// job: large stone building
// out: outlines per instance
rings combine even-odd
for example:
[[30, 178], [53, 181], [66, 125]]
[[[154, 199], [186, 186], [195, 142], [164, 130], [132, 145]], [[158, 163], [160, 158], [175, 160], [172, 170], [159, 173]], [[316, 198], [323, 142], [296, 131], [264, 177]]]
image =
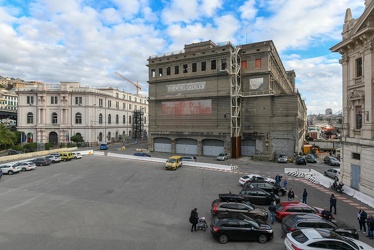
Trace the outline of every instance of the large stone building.
[[234, 46], [229, 42], [221, 44], [216, 44], [211, 41], [187, 44], [182, 51], [168, 53], [163, 55], [153, 56], [148, 59], [149, 75], [149, 105], [150, 110], [149, 127], [149, 148], [155, 151], [186, 154], [214, 156], [226, 151], [233, 157], [261, 155], [270, 159], [279, 154], [286, 154], [290, 155], [300, 151], [305, 137], [306, 119], [306, 107], [304, 102], [295, 87], [295, 79], [296, 75], [294, 71], [286, 71], [272, 41], [266, 41], [238, 46]]
[[71, 136], [80, 134], [86, 142], [95, 145], [99, 142], [121, 142], [128, 138], [135, 138], [140, 139], [145, 138], [148, 130], [148, 102], [146, 97], [139, 95], [135, 95], [111, 88], [97, 88], [83, 87], [77, 82], [62, 82], [59, 84], [38, 84], [34, 86], [27, 85], [22, 88], [17, 89], [18, 97], [18, 130], [26, 133], [28, 142], [50, 143], [55, 144], [64, 143], [70, 140]]
[[374, 134], [373, 112], [374, 102], [373, 98], [374, 88], [373, 82], [374, 76], [374, 8], [374, 1], [370, 0], [365, 0], [366, 7], [362, 15], [357, 19], [352, 18], [351, 10], [347, 8], [342, 34], [342, 41], [330, 49], [331, 51], [340, 53], [343, 57], [340, 61], [342, 67], [343, 119], [342, 150], [341, 167], [342, 175], [342, 179], [345, 184], [372, 197], [374, 196]]

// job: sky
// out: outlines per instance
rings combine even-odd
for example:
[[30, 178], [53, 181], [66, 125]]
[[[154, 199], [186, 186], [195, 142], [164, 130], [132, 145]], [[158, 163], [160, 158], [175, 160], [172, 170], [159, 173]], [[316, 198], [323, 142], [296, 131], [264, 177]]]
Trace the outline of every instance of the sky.
[[190, 0], [22, 0], [0, 0], [0, 76], [18, 78], [28, 81], [37, 81], [53, 84], [65, 81], [80, 82], [82, 86], [99, 87], [112, 87], [132, 93], [136, 93], [136, 87], [116, 75], [116, 71], [142, 87], [141, 94], [148, 96], [148, 74], [147, 59], [152, 56], [183, 49], [185, 44], [209, 40], [218, 43], [230, 41], [235, 46], [268, 40], [273, 40], [286, 70], [296, 70], [296, 87], [305, 101], [308, 114], [324, 114], [327, 108], [331, 108], [334, 114], [342, 110], [342, 70], [339, 62], [340, 54], [332, 52], [328, 49], [340, 42], [346, 9], [351, 8], [353, 18], [359, 18], [365, 7], [364, 0]]

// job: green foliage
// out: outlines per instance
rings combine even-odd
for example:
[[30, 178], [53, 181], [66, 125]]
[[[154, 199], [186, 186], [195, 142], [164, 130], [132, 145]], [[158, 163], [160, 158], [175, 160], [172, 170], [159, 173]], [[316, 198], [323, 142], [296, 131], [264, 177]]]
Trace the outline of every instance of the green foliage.
[[13, 141], [14, 141], [14, 145], [20, 144], [21, 142], [21, 138], [22, 132], [20, 131], [12, 131], [13, 134], [14, 132], [15, 137]]
[[7, 149], [13, 146], [14, 146], [15, 134], [12, 132], [11, 132], [9, 128], [5, 127], [5, 125], [1, 123], [0, 124], [0, 149]]
[[46, 143], [45, 146], [45, 150], [49, 150], [53, 145], [50, 143]]
[[35, 152], [37, 149], [37, 143], [33, 142], [34, 143], [29, 143], [24, 145], [23, 148], [25, 152]]
[[71, 137], [71, 141], [75, 142], [76, 143], [84, 142], [84, 141], [83, 137], [79, 134], [77, 135], [75, 135]]
[[21, 145], [16, 145], [11, 148], [18, 151], [23, 151], [23, 146]]

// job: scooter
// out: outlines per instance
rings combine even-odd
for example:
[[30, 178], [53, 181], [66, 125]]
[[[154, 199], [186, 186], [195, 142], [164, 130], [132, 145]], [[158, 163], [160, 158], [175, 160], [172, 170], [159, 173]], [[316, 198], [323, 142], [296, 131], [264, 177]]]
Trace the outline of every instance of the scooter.
[[337, 183], [336, 180], [331, 187], [331, 189], [336, 191], [337, 193], [342, 194], [344, 190], [343, 189], [344, 184], [341, 182]]

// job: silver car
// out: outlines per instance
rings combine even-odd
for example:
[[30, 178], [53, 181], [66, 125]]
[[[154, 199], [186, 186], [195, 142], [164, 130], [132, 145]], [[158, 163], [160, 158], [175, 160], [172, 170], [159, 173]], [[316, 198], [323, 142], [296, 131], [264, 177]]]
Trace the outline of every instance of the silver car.
[[220, 153], [216, 158], [216, 160], [223, 161], [228, 159], [229, 157], [227, 153]]
[[28, 171], [32, 170], [36, 168], [36, 165], [32, 162], [18, 162], [14, 164], [13, 165], [13, 166], [18, 168], [21, 171]]
[[20, 171], [20, 169], [18, 167], [10, 165], [1, 165], [0, 168], [4, 174], [13, 175], [15, 173], [19, 173]]
[[324, 175], [334, 179], [337, 181], [339, 181], [340, 173], [340, 169], [338, 168], [332, 168], [330, 169], [329, 169], [325, 171], [324, 170]]
[[61, 162], [61, 157], [56, 155], [49, 155], [44, 158], [49, 158], [47, 159], [51, 160], [52, 163], [57, 163]]

